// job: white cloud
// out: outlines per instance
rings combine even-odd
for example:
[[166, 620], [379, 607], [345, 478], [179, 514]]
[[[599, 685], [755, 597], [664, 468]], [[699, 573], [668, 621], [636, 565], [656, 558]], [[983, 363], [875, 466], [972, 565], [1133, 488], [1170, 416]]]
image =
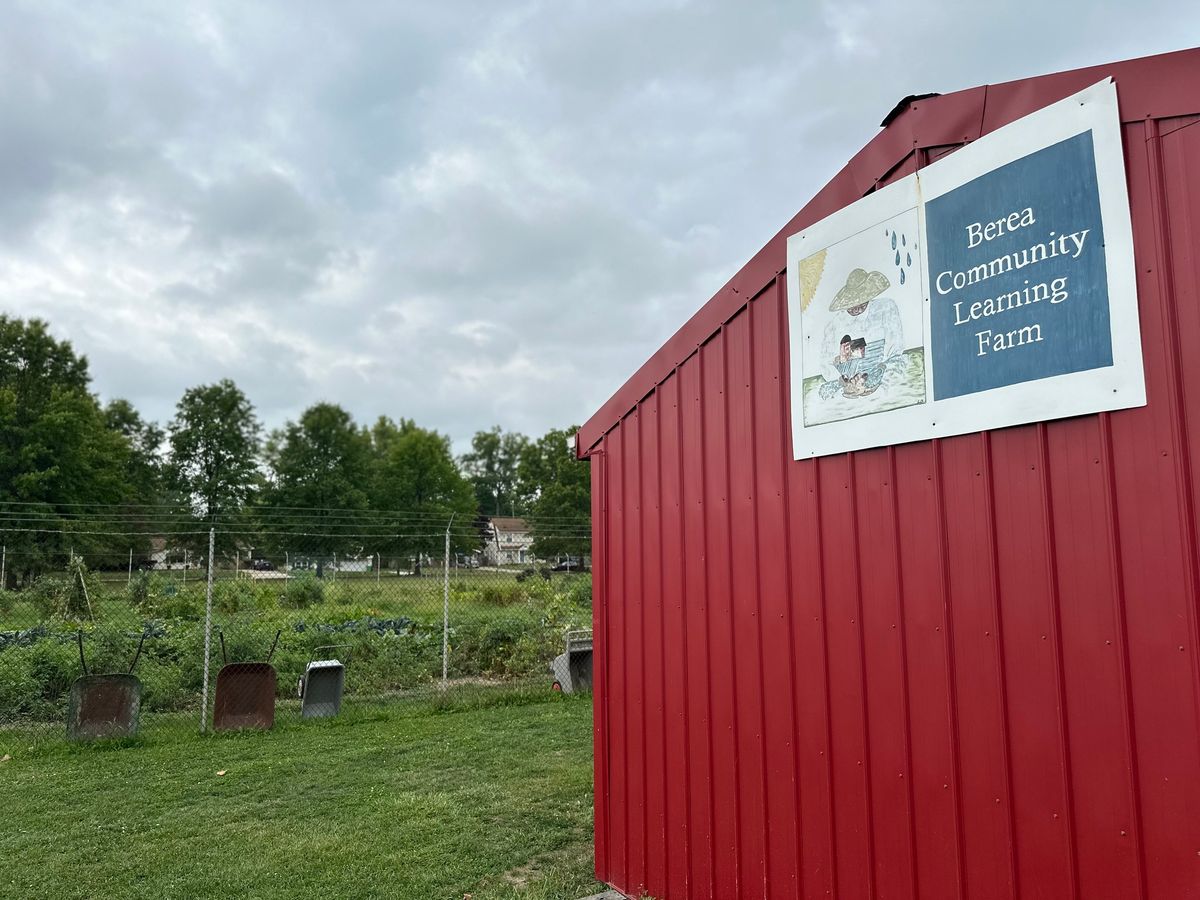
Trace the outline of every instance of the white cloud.
[[186, 386], [233, 376], [273, 426], [320, 399], [344, 404], [363, 422], [382, 414], [413, 418], [463, 441], [492, 423], [533, 433], [584, 419], [871, 137], [880, 118], [903, 94], [957, 88], [1170, 49], [1173, 35], [1195, 33], [1200, 7], [1180, 2], [1082, 4], [840, 3], [532, 0], [521, 4], [242, 4], [225, 1], [175, 5], [9, 4], [0, 38], [0, 311], [44, 318], [91, 359], [96, 388], [106, 397], [123, 395], [163, 421]]

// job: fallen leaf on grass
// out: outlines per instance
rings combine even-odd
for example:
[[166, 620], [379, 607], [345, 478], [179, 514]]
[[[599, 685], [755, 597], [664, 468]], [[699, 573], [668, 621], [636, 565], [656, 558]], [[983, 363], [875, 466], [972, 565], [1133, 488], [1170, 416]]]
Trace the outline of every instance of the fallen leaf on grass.
[[7, 754], [5, 754], [1, 759], [0, 757], [0, 762], [7, 762], [11, 760], [11, 755]]
[[216, 772], [217, 777], [218, 776], [225, 776], [227, 772], [227, 770], [221, 770]]

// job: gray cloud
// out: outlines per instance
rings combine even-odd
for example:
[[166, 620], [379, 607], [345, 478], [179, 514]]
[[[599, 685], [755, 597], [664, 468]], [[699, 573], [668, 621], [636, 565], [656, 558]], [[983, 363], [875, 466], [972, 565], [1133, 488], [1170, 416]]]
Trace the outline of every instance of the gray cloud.
[[958, 88], [1172, 49], [1175, 35], [1196, 33], [1200, 9], [1184, 2], [1023, 4], [895, 3], [538, 2], [495, 4], [480, 1], [437, 4], [250, 4], [4, 5], [0, 42], [0, 309], [46, 319], [91, 359], [96, 386], [104, 397], [125, 396], [162, 421], [186, 386], [232, 376], [250, 394], [267, 424], [277, 425], [317, 400], [339, 401], [365, 422], [379, 415], [408, 416], [463, 441], [493, 423], [533, 433], [586, 417], [871, 137], [881, 116], [905, 93]]

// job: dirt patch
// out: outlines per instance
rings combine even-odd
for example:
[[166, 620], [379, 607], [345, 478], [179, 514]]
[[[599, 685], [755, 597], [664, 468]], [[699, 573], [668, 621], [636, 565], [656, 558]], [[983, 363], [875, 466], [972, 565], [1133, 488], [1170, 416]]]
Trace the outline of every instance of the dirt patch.
[[506, 871], [496, 878], [494, 882], [510, 887], [517, 892], [523, 892], [538, 885], [548, 877], [553, 877], [567, 871], [590, 868], [592, 846], [590, 842], [582, 841], [537, 856], [522, 864]]

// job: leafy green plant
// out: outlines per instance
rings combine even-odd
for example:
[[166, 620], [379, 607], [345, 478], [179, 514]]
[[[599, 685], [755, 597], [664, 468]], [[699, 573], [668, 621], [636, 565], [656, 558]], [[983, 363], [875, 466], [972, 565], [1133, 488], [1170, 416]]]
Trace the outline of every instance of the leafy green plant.
[[215, 583], [213, 590], [213, 607], [219, 612], [225, 614], [233, 614], [245, 609], [255, 606], [258, 593], [252, 583], [247, 580], [232, 580]]
[[203, 615], [203, 598], [197, 593], [181, 589], [173, 580], [153, 572], [141, 571], [134, 575], [126, 590], [126, 596], [130, 604], [143, 616], [164, 619], [197, 619]]
[[325, 598], [325, 586], [324, 581], [304, 572], [289, 579], [285, 589], [280, 598], [280, 605], [289, 608], [301, 609], [323, 603]]
[[92, 595], [96, 593], [97, 585], [82, 558], [73, 556], [65, 576], [43, 576], [38, 578], [27, 592], [28, 598], [44, 617], [60, 617], [72, 620], [93, 619]]
[[498, 584], [487, 584], [480, 588], [476, 594], [477, 601], [494, 606], [509, 606], [524, 602], [527, 598], [527, 591], [522, 584], [514, 583], [502, 583]]

